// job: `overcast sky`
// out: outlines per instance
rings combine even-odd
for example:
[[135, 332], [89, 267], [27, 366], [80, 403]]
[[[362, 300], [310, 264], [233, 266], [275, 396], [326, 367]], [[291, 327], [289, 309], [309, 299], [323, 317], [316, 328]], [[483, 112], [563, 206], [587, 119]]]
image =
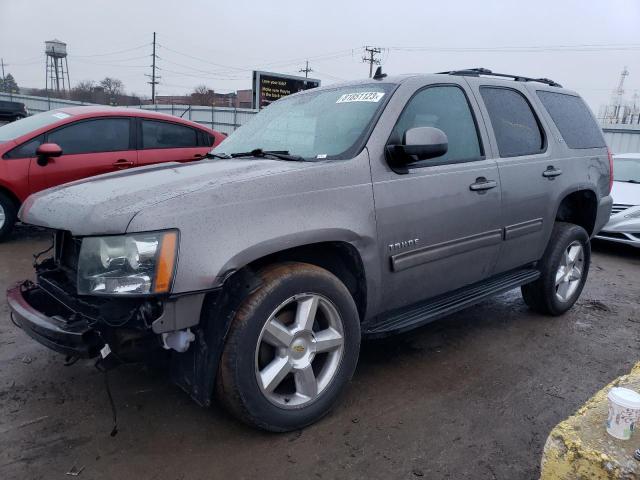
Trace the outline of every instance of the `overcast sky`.
[[56, 38], [68, 43], [70, 83], [113, 76], [122, 80], [128, 92], [151, 96], [145, 73], [150, 73], [152, 33], [156, 30], [161, 80], [157, 94], [183, 94], [201, 83], [221, 93], [251, 87], [251, 69], [296, 73], [309, 58], [312, 74], [325, 84], [368, 76], [368, 66], [361, 62], [363, 44], [386, 48], [380, 56], [386, 73], [430, 72], [480, 66], [500, 72], [550, 78], [581, 93], [596, 112], [601, 104], [607, 103], [625, 65], [630, 72], [625, 86], [629, 99], [640, 86], [640, 0], [542, 0], [532, 1], [465, 0], [407, 0], [352, 2], [344, 0], [299, 1], [195, 0], [119, 0], [103, 1], [61, 0], [0, 0], [0, 57], [4, 58], [6, 72], [13, 74], [20, 86], [44, 88], [45, 72], [44, 41]]

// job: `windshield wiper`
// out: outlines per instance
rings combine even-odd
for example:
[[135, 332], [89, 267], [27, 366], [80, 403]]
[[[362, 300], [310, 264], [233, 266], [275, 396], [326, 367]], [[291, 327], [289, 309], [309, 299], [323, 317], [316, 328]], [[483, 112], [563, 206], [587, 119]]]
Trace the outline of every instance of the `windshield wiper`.
[[216, 153], [208, 152], [201, 158], [209, 158], [214, 159], [212, 158], [224, 159], [228, 159], [232, 158], [229, 154], [223, 153]]
[[304, 157], [297, 155], [292, 155], [286, 150], [277, 151], [275, 150], [265, 150], [258, 148], [248, 152], [240, 152], [229, 154], [233, 158], [246, 157], [269, 158], [274, 158], [282, 160], [291, 161], [307, 161]]

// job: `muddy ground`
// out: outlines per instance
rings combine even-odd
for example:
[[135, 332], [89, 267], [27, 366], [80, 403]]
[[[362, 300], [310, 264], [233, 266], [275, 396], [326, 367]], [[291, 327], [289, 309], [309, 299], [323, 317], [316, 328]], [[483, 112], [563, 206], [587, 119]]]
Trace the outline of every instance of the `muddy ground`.
[[[549, 430], [613, 378], [626, 372], [640, 357], [640, 250], [595, 244], [591, 275], [581, 299], [569, 314], [552, 320], [529, 312], [516, 290], [409, 334], [364, 346], [357, 372], [342, 402], [325, 420], [303, 431], [286, 434], [267, 434], [241, 425], [219, 408], [201, 409], [160, 373], [137, 365], [119, 369], [110, 375], [120, 426], [119, 435], [110, 438], [111, 414], [102, 376], [88, 360], [65, 368], [63, 358], [31, 340], [11, 323], [5, 302], [0, 299], [0, 479], [64, 479], [71, 468], [81, 469], [79, 479], [362, 478], [534, 479], [538, 476], [541, 451]], [[45, 234], [22, 227], [8, 243], [0, 244], [0, 291], [31, 274], [31, 253], [47, 245]]]

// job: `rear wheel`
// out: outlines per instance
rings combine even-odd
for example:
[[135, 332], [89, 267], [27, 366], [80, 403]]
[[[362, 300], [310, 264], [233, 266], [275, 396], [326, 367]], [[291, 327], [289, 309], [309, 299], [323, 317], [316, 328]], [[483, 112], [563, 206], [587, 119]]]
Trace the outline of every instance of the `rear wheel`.
[[6, 240], [12, 231], [17, 217], [17, 211], [16, 206], [12, 199], [4, 193], [0, 191], [0, 241]]
[[312, 265], [300, 263], [287, 263], [270, 266], [259, 272], [262, 286], [245, 298], [235, 314], [223, 353], [217, 379], [217, 393], [222, 402], [235, 415], [248, 424], [273, 431], [287, 431], [301, 428], [318, 420], [329, 411], [351, 378], [356, 366], [360, 343], [359, 317], [354, 301], [346, 287], [330, 272]]
[[524, 285], [521, 289], [525, 302], [529, 307], [538, 312], [551, 315], [561, 315], [571, 308], [580, 295], [587, 278], [590, 264], [590, 243], [588, 233], [581, 227], [570, 223], [556, 222], [547, 248], [539, 264], [541, 275], [539, 279], [532, 283]]

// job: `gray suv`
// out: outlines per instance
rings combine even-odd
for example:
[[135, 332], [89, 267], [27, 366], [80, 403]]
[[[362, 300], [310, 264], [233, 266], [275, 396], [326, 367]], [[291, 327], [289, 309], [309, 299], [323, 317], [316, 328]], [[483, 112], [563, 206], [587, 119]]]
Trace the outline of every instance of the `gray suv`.
[[27, 199], [19, 214], [23, 222], [53, 229], [52, 254], [36, 263], [37, 282], [24, 281], [7, 293], [14, 321], [35, 340], [70, 357], [97, 357], [104, 367], [157, 356], [164, 351], [169, 355], [171, 378], [202, 406], [218, 398], [235, 416], [252, 425], [276, 432], [306, 427], [326, 414], [347, 386], [356, 368], [361, 340], [408, 331], [497, 294], [520, 286], [525, 303], [538, 312], [558, 316], [574, 305], [586, 282], [590, 260], [590, 238], [608, 221], [611, 208], [611, 162], [600, 129], [581, 97], [550, 80], [495, 74], [481, 68], [427, 75], [387, 77], [379, 72], [373, 79], [308, 90], [276, 101], [212, 151], [207, 160], [188, 164], [162, 164], [106, 175], [43, 191]]

